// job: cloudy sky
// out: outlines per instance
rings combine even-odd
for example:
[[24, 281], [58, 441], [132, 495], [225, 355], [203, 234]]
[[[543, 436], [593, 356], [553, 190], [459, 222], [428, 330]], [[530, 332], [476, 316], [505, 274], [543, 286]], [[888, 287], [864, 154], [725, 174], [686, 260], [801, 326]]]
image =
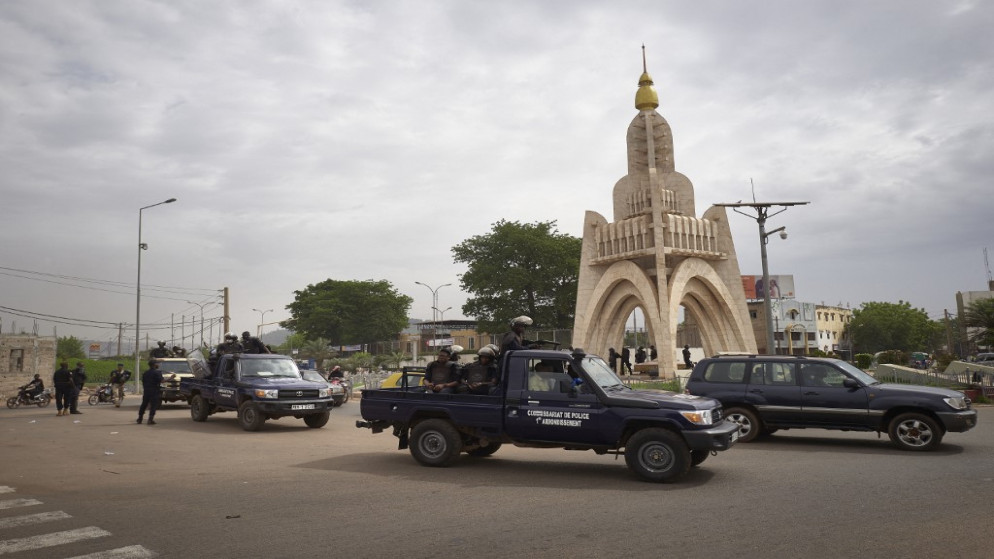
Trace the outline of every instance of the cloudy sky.
[[[438, 292], [445, 318], [460, 318], [464, 295], [450, 247], [503, 219], [527, 222], [557, 220], [561, 231], [579, 236], [587, 208], [610, 217], [612, 185], [627, 172], [625, 140], [645, 44], [663, 115], [674, 129], [676, 167], [695, 184], [699, 215], [712, 203], [751, 200], [750, 178], [758, 201], [810, 200], [770, 220], [770, 227], [788, 226], [789, 240], [770, 239], [770, 273], [794, 275], [799, 300], [856, 306], [865, 301], [909, 301], [936, 317], [955, 306], [955, 292], [986, 289], [985, 247], [994, 245], [990, 180], [993, 175], [994, 5], [978, 1], [545, 1], [388, 1], [6, 0], [0, 4], [0, 317], [5, 332], [12, 327], [96, 339], [117, 339], [113, 323], [134, 323], [139, 208], [175, 197], [177, 202], [143, 211], [142, 322], [161, 326], [201, 313], [218, 317], [217, 290], [230, 287], [232, 330], [254, 329], [264, 309], [266, 322], [285, 319], [294, 291], [325, 279], [385, 279], [413, 299], [412, 317], [431, 318], [431, 286], [453, 283]], [[730, 213], [743, 274], [761, 274], [756, 221]]]

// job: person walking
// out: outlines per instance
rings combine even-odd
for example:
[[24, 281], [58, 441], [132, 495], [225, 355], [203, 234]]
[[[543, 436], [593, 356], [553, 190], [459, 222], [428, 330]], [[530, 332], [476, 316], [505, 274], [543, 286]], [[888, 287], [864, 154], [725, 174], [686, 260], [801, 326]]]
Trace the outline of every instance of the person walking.
[[117, 369], [111, 372], [109, 380], [112, 387], [112, 395], [114, 398], [115, 407], [119, 407], [123, 401], [124, 397], [124, 385], [131, 377], [132, 373], [124, 369], [123, 363], [117, 363]]
[[162, 374], [159, 370], [159, 362], [153, 359], [148, 361], [149, 369], [144, 372], [142, 376], [143, 394], [142, 402], [139, 409], [137, 423], [141, 424], [147, 408], [149, 413], [148, 425], [155, 425], [154, 416], [161, 402], [161, 392]]
[[78, 404], [79, 396], [84, 387], [87, 376], [85, 370], [84, 364], [81, 362], [77, 362], [76, 367], [71, 373], [74, 388], [69, 413], [72, 414], [83, 414], [78, 409]]
[[633, 374], [632, 366], [630, 360], [630, 349], [626, 346], [624, 346], [621, 353], [622, 370], [622, 374], [624, 374], [624, 368], [628, 368], [628, 374], [631, 375]]
[[53, 383], [55, 387], [55, 395], [57, 410], [57, 416], [67, 415], [69, 414], [72, 395], [74, 388], [72, 380], [72, 374], [66, 362], [61, 362], [59, 369], [54, 372], [53, 377]]
[[618, 372], [617, 366], [620, 356], [613, 347], [609, 348], [609, 353], [608, 357], [611, 370], [617, 374]]

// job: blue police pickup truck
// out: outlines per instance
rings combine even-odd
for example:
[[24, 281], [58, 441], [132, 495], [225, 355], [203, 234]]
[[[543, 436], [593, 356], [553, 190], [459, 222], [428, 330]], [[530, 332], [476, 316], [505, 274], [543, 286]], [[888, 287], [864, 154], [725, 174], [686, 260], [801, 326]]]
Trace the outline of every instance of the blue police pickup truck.
[[180, 380], [180, 391], [190, 404], [191, 416], [194, 421], [203, 422], [212, 414], [227, 411], [237, 411], [237, 419], [245, 431], [258, 431], [267, 419], [276, 419], [289, 416], [302, 419], [309, 428], [321, 428], [328, 422], [333, 404], [330, 387], [324, 382], [319, 383], [303, 379], [292, 357], [272, 354], [228, 354], [220, 357], [215, 366], [211, 366], [198, 351], [188, 358], [195, 376]]
[[721, 405], [716, 400], [656, 390], [635, 390], [624, 385], [601, 358], [576, 349], [572, 352], [545, 350], [519, 350], [501, 357], [499, 386], [493, 395], [427, 393], [423, 387], [403, 386], [396, 388], [363, 390], [360, 406], [362, 418], [356, 425], [379, 433], [390, 427], [399, 440], [399, 449], [408, 448], [416, 461], [427, 466], [450, 466], [463, 452], [473, 457], [490, 456], [506, 443], [521, 447], [591, 450], [598, 454], [623, 454], [630, 469], [646, 481], [667, 482], [680, 477], [718, 451], [727, 450], [736, 441], [739, 425], [723, 419]]

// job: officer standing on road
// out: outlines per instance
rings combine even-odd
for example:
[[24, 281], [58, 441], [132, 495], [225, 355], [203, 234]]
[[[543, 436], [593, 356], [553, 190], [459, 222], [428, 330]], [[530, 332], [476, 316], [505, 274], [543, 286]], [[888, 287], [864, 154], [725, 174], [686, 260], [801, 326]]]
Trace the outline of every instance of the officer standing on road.
[[691, 353], [689, 347], [689, 345], [685, 345], [682, 351], [684, 362], [687, 368], [693, 368], [693, 364], [691, 360]]
[[266, 354], [271, 353], [265, 344], [262, 342], [260, 338], [253, 336], [248, 331], [244, 331], [242, 334], [241, 344], [245, 353], [254, 354]]
[[622, 368], [622, 374], [624, 374], [624, 368], [627, 368], [629, 376], [633, 373], [631, 364], [630, 359], [630, 350], [627, 346], [623, 346], [621, 354]]
[[158, 341], [158, 347], [152, 349], [148, 355], [152, 358], [168, 358], [173, 357], [173, 353], [170, 349], [166, 347], [166, 341]]
[[87, 377], [84, 366], [82, 362], [77, 362], [76, 367], [71, 374], [74, 387], [70, 408], [70, 414], [82, 414], [82, 412], [78, 411], [78, 402], [79, 396], [84, 386]]
[[157, 360], [152, 359], [148, 361], [149, 369], [144, 372], [142, 376], [143, 392], [142, 402], [139, 409], [137, 423], [141, 425], [146, 409], [149, 409], [149, 414], [148, 425], [155, 425], [154, 416], [161, 402], [161, 384], [163, 379], [161, 371], [158, 370], [159, 365]]
[[74, 388], [72, 381], [72, 374], [66, 362], [62, 362], [59, 369], [54, 372], [53, 377], [53, 383], [55, 387], [55, 396], [57, 408], [57, 416], [67, 415], [69, 413], [72, 395]]

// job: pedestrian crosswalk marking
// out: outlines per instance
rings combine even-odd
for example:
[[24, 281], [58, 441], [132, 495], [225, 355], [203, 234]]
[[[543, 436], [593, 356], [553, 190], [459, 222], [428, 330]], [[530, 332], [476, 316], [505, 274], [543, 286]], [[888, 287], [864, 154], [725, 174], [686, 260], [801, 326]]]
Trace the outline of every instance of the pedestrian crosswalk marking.
[[72, 516], [62, 511], [57, 511], [53, 512], [48, 512], [0, 519], [0, 529], [18, 527], [71, 518]]
[[111, 532], [92, 526], [89, 527], [34, 536], [0, 541], [0, 555], [16, 552], [32, 550], [102, 537], [111, 536]]
[[10, 500], [0, 501], [0, 510], [10, 509], [15, 508], [21, 507], [39, 505], [43, 502], [33, 499], [12, 499]]
[[80, 556], [76, 556], [68, 559], [145, 559], [155, 557], [156, 553], [149, 550], [139, 545], [129, 546]]

